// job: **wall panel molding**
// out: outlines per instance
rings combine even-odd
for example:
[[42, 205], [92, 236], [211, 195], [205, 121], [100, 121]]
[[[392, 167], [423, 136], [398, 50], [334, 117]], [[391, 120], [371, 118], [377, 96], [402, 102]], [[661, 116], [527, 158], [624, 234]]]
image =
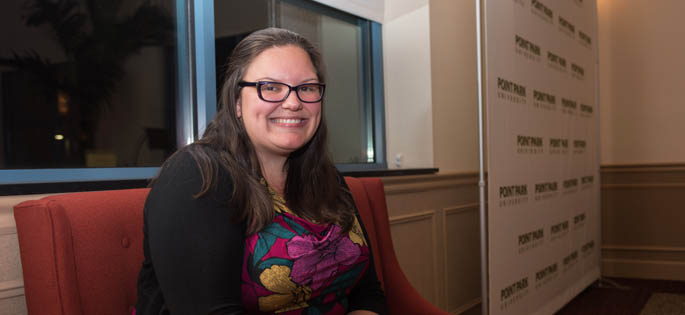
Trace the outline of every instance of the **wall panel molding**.
[[644, 184], [607, 184], [601, 185], [601, 189], [649, 189], [672, 188], [685, 188], [685, 183], [648, 183]]
[[13, 298], [20, 296], [24, 296], [24, 285], [23, 280], [19, 279], [17, 280], [12, 280], [0, 282], [0, 300]]
[[[415, 237], [425, 240], [432, 239], [431, 244], [425, 244], [432, 247], [432, 256], [423, 258], [433, 269], [431, 288], [426, 287], [420, 293], [437, 306], [445, 310], [458, 313], [467, 311], [479, 304], [480, 300], [474, 302], [474, 298], [480, 298], [480, 291], [478, 287], [465, 283], [461, 284], [449, 283], [448, 275], [452, 275], [450, 279], [462, 278], [456, 275], [473, 274], [478, 278], [480, 270], [473, 270], [468, 266], [475, 265], [470, 257], [460, 257], [464, 251], [479, 245], [479, 239], [463, 238], [459, 233], [474, 234], [460, 229], [460, 227], [478, 226], [477, 222], [472, 222], [478, 208], [478, 173], [441, 172], [436, 174], [386, 177], [382, 179], [384, 183], [391, 226], [393, 233], [404, 233], [404, 237], [399, 237], [395, 243], [396, 250], [405, 254], [414, 252], [418, 255], [429, 255], [429, 251], [425, 249], [419, 250], [412, 247], [414, 243], [404, 238]], [[406, 276], [415, 282], [427, 284], [428, 279], [411, 279], [420, 273], [405, 269]], [[409, 266], [413, 258], [398, 256], [402, 266]], [[432, 228], [428, 232], [426, 221], [430, 221]], [[421, 229], [410, 228], [415, 224]], [[423, 277], [430, 277], [424, 271]], [[403, 263], [402, 259], [408, 259]]]
[[478, 211], [479, 209], [479, 203], [468, 203], [470, 204], [466, 204], [457, 206], [453, 206], [446, 208], [443, 209], [444, 212], [446, 216], [455, 214], [467, 211]]
[[461, 314], [466, 312], [470, 310], [475, 307], [479, 306], [481, 304], [482, 300], [481, 298], [477, 298], [453, 310], [449, 311], [452, 314]]
[[685, 164], [681, 163], [652, 163], [650, 164], [626, 164], [604, 165], [600, 165], [601, 172], [606, 173], [623, 173], [660, 172], [685, 172]]
[[[449, 288], [450, 274], [450, 260], [448, 247], [451, 243], [449, 242], [448, 231], [448, 217], [455, 216], [472, 212], [478, 212], [479, 208], [479, 203], [471, 203], [467, 204], [450, 206], [442, 209], [441, 214], [441, 234], [443, 249], [442, 247], [443, 254], [444, 273], [442, 287], [445, 298], [445, 303], [448, 303], [450, 297], [451, 297], [450, 293], [452, 293]], [[453, 314], [460, 314], [480, 304], [481, 300], [480, 297], [464, 303], [461, 301], [452, 301], [460, 304], [460, 306], [449, 312]], [[446, 309], [450, 307], [450, 304], [445, 304]], [[479, 297], [480, 293], [475, 294]], [[480, 257], [476, 258], [479, 260]]]
[[430, 244], [433, 269], [433, 276], [432, 283], [433, 295], [435, 299], [434, 303], [441, 305], [444, 299], [441, 294], [442, 290], [442, 283], [444, 282], [440, 276], [440, 265], [438, 255], [438, 241], [436, 228], [437, 224], [436, 215], [436, 210], [425, 210], [421, 211], [410, 214], [395, 216], [389, 218], [391, 227], [401, 225], [415, 223], [422, 221], [429, 221], [431, 234], [430, 237]]
[[602, 275], [607, 276], [673, 280], [685, 280], [685, 235], [679, 232], [685, 219], [685, 212], [681, 211], [685, 200], [685, 164], [641, 164], [639, 165], [613, 165], [601, 167], [602, 231]]
[[393, 216], [389, 218], [390, 225], [393, 225], [413, 222], [416, 221], [420, 221], [432, 218], [435, 214], [435, 210], [426, 210], [410, 214], [404, 215]]
[[409, 176], [383, 177], [386, 195], [422, 192], [433, 190], [451, 188], [457, 188], [461, 186], [468, 186], [477, 185], [479, 174], [476, 172], [463, 173], [453, 172], [446, 172], [442, 173], [425, 175]]

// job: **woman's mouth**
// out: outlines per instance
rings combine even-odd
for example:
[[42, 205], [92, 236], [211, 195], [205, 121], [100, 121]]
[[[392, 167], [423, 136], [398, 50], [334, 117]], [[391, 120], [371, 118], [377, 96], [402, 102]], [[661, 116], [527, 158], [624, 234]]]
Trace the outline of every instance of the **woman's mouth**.
[[279, 125], [288, 126], [298, 126], [303, 124], [305, 120], [306, 119], [298, 118], [273, 118], [275, 119], [270, 119], [271, 122]]

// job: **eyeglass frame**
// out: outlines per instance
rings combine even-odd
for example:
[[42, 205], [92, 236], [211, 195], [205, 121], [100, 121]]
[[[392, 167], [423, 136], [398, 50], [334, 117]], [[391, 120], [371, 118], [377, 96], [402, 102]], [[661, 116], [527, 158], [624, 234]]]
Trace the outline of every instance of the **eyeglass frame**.
[[[294, 86], [281, 82], [273, 81], [259, 81], [253, 82], [243, 81], [239, 81], [237, 86], [242, 87], [252, 86], [256, 88], [259, 98], [263, 101], [272, 103], [276, 103], [285, 101], [289, 96], [294, 89], [297, 97], [301, 102], [308, 103], [317, 103], [323, 100], [326, 84], [318, 82], [309, 83], [305, 83]], [[261, 87], [266, 84], [280, 84], [288, 87], [288, 91], [284, 97], [280, 100], [268, 100], [264, 98], [262, 94]], [[299, 94], [298, 88], [308, 85], [318, 85], [321, 89], [320, 98], [315, 101], [307, 101], [303, 100]]]

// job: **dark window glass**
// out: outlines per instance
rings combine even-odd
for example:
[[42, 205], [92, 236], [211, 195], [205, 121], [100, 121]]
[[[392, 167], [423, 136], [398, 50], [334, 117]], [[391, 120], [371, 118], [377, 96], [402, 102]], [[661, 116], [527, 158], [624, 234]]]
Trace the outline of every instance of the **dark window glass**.
[[43, 1], [3, 0], [0, 6], [0, 169], [21, 169], [158, 166], [176, 149], [177, 68], [175, 0], [90, 1], [70, 0]]

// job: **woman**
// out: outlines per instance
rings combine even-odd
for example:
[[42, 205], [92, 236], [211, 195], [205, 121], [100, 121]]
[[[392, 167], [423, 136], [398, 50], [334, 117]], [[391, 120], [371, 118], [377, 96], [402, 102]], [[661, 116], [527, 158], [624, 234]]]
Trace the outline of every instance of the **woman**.
[[288, 314], [331, 313], [372, 314], [386, 312], [385, 298], [377, 280], [370, 249], [350, 194], [342, 178], [335, 169], [327, 153], [325, 120], [321, 113], [325, 79], [321, 56], [311, 43], [301, 36], [283, 29], [269, 28], [252, 33], [237, 45], [229, 61], [221, 93], [221, 108], [200, 140], [180, 150], [164, 163], [147, 199], [144, 212], [144, 260], [138, 279], [137, 314], [228, 314], [284, 312]]

